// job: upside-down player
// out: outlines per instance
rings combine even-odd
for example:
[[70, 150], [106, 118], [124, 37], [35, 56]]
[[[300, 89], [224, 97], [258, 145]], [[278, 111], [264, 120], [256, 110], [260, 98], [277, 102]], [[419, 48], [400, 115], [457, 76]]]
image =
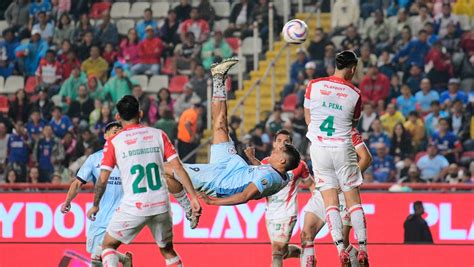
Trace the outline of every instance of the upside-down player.
[[[224, 83], [228, 70], [237, 63], [239, 59], [231, 58], [212, 66], [211, 71], [213, 82], [213, 91], [211, 107], [213, 122], [213, 136], [210, 151], [210, 164], [185, 164], [186, 169], [190, 176], [194, 187], [199, 191], [202, 198], [207, 204], [218, 205], [234, 205], [241, 204], [253, 199], [259, 199], [274, 194], [284, 187], [290, 180], [287, 171], [296, 168], [300, 161], [300, 154], [293, 145], [286, 144], [279, 149], [274, 149], [268, 160], [269, 165], [253, 166], [248, 165], [243, 158], [237, 155], [234, 145], [230, 140], [227, 120], [226, 91]], [[171, 178], [177, 175], [167, 167], [167, 177]], [[178, 189], [181, 185], [172, 180], [169, 185], [174, 183]]]
[[122, 185], [124, 193], [121, 203], [110, 220], [103, 243], [102, 260], [105, 266], [112, 267], [118, 266], [118, 259], [116, 250], [122, 243], [129, 244], [144, 227], [148, 226], [168, 266], [182, 266], [180, 258], [173, 247], [172, 238], [172, 221], [166, 180], [162, 177], [164, 161], [167, 161], [170, 166], [179, 176], [186, 191], [191, 196], [191, 202], [185, 192], [179, 202], [187, 201], [192, 210], [193, 216], [200, 216], [201, 208], [196, 193], [188, 176], [182, 165], [174, 147], [165, 133], [161, 130], [140, 125], [139, 121], [143, 115], [137, 99], [130, 95], [125, 95], [117, 104], [117, 112], [116, 119], [122, 122], [123, 130], [107, 140], [104, 150], [104, 155], [101, 165], [101, 170], [99, 178], [96, 183], [93, 207], [86, 213], [89, 219], [94, 220], [99, 208], [99, 204], [106, 189], [108, 179], [114, 167], [117, 166], [121, 173]]
[[[266, 198], [266, 225], [272, 247], [272, 267], [281, 267], [283, 264], [283, 259], [290, 258], [298, 258], [301, 253], [301, 249], [297, 246], [289, 244], [293, 230], [297, 220], [298, 206], [297, 199], [298, 185], [301, 181], [307, 186], [313, 185], [313, 181], [310, 175], [309, 170], [305, 162], [301, 160], [297, 168], [288, 172], [290, 179], [289, 183], [281, 190], [275, 194]], [[274, 137], [273, 149], [277, 149], [288, 143], [292, 143], [291, 133], [284, 129], [277, 131]], [[255, 151], [253, 147], [249, 147], [245, 149], [245, 153], [250, 162], [254, 165], [267, 164], [267, 157], [260, 162], [255, 156]]]
[[[301, 267], [314, 267], [316, 264], [314, 245], [314, 239], [326, 222], [325, 220], [326, 214], [323, 199], [320, 192], [315, 189], [312, 196], [304, 208], [304, 223], [301, 232], [302, 255], [301, 256]], [[357, 250], [349, 242], [349, 235], [351, 227], [350, 215], [346, 207], [345, 202], [344, 195], [339, 192], [340, 212], [343, 222], [343, 238], [346, 250], [350, 257], [351, 267], [356, 267], [360, 265], [357, 258]], [[352, 141], [357, 153], [359, 167], [363, 173], [370, 165], [372, 161], [372, 157], [359, 132], [355, 129], [353, 129], [352, 136]]]
[[365, 217], [361, 204], [359, 189], [363, 179], [360, 169], [357, 163], [357, 155], [351, 139], [351, 130], [357, 123], [361, 113], [361, 98], [360, 91], [351, 82], [356, 70], [358, 59], [354, 52], [347, 50], [336, 54], [336, 69], [333, 76], [312, 80], [307, 86], [304, 105], [305, 109], [305, 119], [308, 125], [307, 137], [311, 142], [310, 152], [313, 165], [313, 170], [316, 187], [321, 192], [326, 210], [326, 217], [331, 235], [338, 250], [340, 261], [343, 265], [350, 263], [350, 259], [343, 241], [342, 222], [339, 207], [338, 191], [342, 189], [351, 220], [359, 245], [358, 259], [361, 265], [368, 266], [367, 245], [367, 239]]
[[[91, 223], [87, 235], [86, 249], [91, 255], [91, 266], [102, 266], [101, 260], [102, 244], [107, 226], [114, 212], [122, 198], [123, 192], [121, 184], [120, 171], [115, 167], [108, 181], [109, 185], [104, 193], [105, 197], [100, 202], [99, 206], [102, 211], [98, 214], [95, 221]], [[66, 199], [61, 208], [62, 213], [68, 213], [71, 207], [71, 203], [78, 193], [82, 185], [91, 182], [95, 183], [100, 174], [100, 163], [103, 157], [103, 151], [101, 150], [89, 156], [79, 170], [76, 176], [76, 180], [72, 182], [69, 188]], [[119, 122], [112, 122], [106, 125], [104, 136], [106, 139], [116, 134], [122, 127]], [[117, 252], [118, 260], [125, 266], [131, 266], [131, 254], [127, 253], [125, 255]]]

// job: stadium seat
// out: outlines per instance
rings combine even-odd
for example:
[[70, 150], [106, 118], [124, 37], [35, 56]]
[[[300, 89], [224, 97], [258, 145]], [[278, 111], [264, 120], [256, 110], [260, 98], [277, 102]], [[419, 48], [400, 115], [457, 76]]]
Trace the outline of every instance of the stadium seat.
[[0, 88], [1, 90], [0, 91], [3, 91], [4, 85], [4, 81], [5, 83], [4, 78], [3, 76], [0, 76]]
[[471, 24], [470, 20], [471, 18], [469, 16], [465, 15], [456, 15], [458, 16], [461, 28], [464, 31], [469, 31], [471, 28]]
[[168, 88], [169, 84], [169, 77], [166, 75], [155, 75], [150, 78], [148, 86], [146, 91], [144, 91], [148, 93], [152, 93], [156, 94], [162, 87]]
[[188, 76], [182, 75], [176, 75], [171, 78], [169, 86], [169, 89], [171, 93], [182, 93], [185, 85], [189, 81]]
[[217, 16], [226, 18], [230, 16], [230, 6], [229, 2], [213, 2], [211, 3], [214, 8], [216, 15]]
[[242, 43], [242, 47], [241, 47], [243, 55], [253, 55], [253, 54], [256, 49], [257, 53], [261, 53], [262, 49], [262, 39], [258, 37], [257, 38], [257, 45], [258, 46], [254, 47], [254, 42], [253, 38], [255, 37], [248, 37], [244, 39]]
[[227, 19], [223, 19], [216, 21], [213, 26], [214, 30], [214, 31], [219, 30], [221, 30], [223, 32], [227, 30], [229, 25], [229, 20]]
[[115, 19], [122, 18], [127, 18], [129, 14], [130, 10], [130, 3], [126, 2], [117, 2], [112, 5], [110, 13], [111, 18]]
[[297, 99], [297, 94], [293, 93], [293, 94], [288, 95], [284, 98], [282, 107], [283, 111], [288, 112], [292, 112], [296, 109]]
[[163, 18], [167, 16], [167, 13], [170, 8], [170, 6], [168, 2], [156, 2], [158, 3], [153, 3], [151, 6], [152, 12], [153, 10], [153, 17], [156, 18]]
[[7, 96], [1, 95], [0, 96], [0, 112], [5, 113], [7, 113], [9, 110], [9, 101]]
[[173, 75], [174, 74], [172, 64], [171, 58], [169, 57], [167, 57], [164, 64], [163, 68], [161, 69], [161, 73], [169, 75]]
[[134, 2], [130, 10], [128, 17], [133, 18], [141, 18], [143, 17], [143, 13], [145, 9], [150, 8], [150, 3], [144, 2], [136, 2], [135, 4]]
[[24, 78], [23, 76], [19, 76], [13, 75], [15, 76], [9, 76], [6, 81], [3, 89], [1, 93], [9, 94], [13, 94], [16, 93], [17, 90], [25, 88], [24, 87]]
[[240, 39], [238, 38], [233, 37], [229, 37], [225, 39], [232, 49], [235, 54], [237, 54], [240, 46]]
[[[278, 15], [283, 16], [284, 14], [284, 6], [285, 0], [275, 0], [274, 3], [275, 8]], [[285, 1], [287, 2], [287, 6], [288, 14], [292, 13], [291, 12], [291, 7], [290, 9], [291, 1]]]
[[25, 92], [28, 94], [33, 94], [35, 93], [37, 84], [35, 76], [30, 76], [29, 78], [28, 76], [25, 86]]
[[134, 20], [130, 19], [119, 19], [116, 24], [118, 31], [119, 34], [123, 35], [127, 35], [129, 30], [130, 29], [135, 27], [135, 23]]
[[135, 75], [131, 77], [131, 80], [134, 80], [140, 84], [140, 85], [144, 91], [147, 90], [148, 84], [148, 76], [144, 75]]
[[427, 152], [421, 151], [423, 152], [418, 152], [415, 156], [415, 163], [417, 163], [420, 158], [427, 154]]
[[111, 3], [107, 2], [99, 2], [93, 4], [89, 14], [90, 18], [97, 19], [99, 19], [104, 11], [106, 11], [110, 9], [111, 7]]
[[6, 20], [1, 20], [0, 23], [0, 33], [3, 33], [4, 30], [8, 28], [8, 24]]
[[337, 50], [341, 49], [341, 44], [345, 37], [346, 36], [340, 35], [336, 35], [338, 36], [333, 36], [331, 39], [331, 40], [334, 44]]

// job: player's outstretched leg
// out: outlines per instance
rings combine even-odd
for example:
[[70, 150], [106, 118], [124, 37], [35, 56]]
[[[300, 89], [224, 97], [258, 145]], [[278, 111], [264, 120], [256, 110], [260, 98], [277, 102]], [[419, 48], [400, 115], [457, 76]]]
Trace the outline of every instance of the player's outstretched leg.
[[228, 58], [219, 63], [216, 63], [211, 66], [211, 72], [213, 84], [212, 100], [211, 107], [211, 114], [213, 122], [213, 137], [212, 144], [217, 144], [222, 143], [229, 142], [230, 138], [229, 137], [227, 115], [227, 107], [226, 103], [227, 99], [227, 94], [225, 86], [225, 81], [227, 73], [231, 67], [238, 63], [239, 60], [236, 58]]
[[300, 234], [302, 249], [300, 259], [300, 267], [312, 267], [316, 266], [316, 261], [314, 245], [314, 239], [316, 235], [324, 225], [324, 221], [319, 218], [312, 213], [306, 211], [304, 217], [304, 222], [303, 227]]

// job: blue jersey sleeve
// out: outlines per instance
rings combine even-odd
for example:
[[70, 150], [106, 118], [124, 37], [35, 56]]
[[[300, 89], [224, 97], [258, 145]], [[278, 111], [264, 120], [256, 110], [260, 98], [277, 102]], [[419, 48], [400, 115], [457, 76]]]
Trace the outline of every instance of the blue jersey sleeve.
[[76, 176], [77, 180], [78, 179], [84, 184], [96, 180], [93, 178], [95, 178], [93, 173], [95, 168], [96, 168], [96, 163], [94, 159], [91, 154], [86, 160], [79, 170]]

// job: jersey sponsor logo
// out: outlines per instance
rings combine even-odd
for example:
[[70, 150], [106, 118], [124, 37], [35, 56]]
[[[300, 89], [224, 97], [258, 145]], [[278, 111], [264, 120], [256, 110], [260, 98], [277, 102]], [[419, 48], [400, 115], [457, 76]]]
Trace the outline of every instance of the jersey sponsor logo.
[[149, 136], [144, 136], [143, 139], [143, 141], [149, 141], [153, 140], [154, 136], [153, 138], [153, 135], [147, 135]]
[[135, 205], [136, 208], [140, 210], [142, 209], [142, 207], [143, 203], [139, 202], [136, 202]]
[[338, 90], [345, 91], [345, 88], [332, 85], [324, 84], [324, 86], [325, 88]]
[[323, 95], [329, 95], [333, 92], [325, 90], [324, 90], [320, 90], [320, 93]]
[[133, 139], [125, 140], [124, 142], [128, 145], [132, 145], [137, 143], [137, 138], [135, 138]]
[[345, 98], [348, 97], [348, 94], [344, 93], [337, 93], [336, 95], [341, 98]]

